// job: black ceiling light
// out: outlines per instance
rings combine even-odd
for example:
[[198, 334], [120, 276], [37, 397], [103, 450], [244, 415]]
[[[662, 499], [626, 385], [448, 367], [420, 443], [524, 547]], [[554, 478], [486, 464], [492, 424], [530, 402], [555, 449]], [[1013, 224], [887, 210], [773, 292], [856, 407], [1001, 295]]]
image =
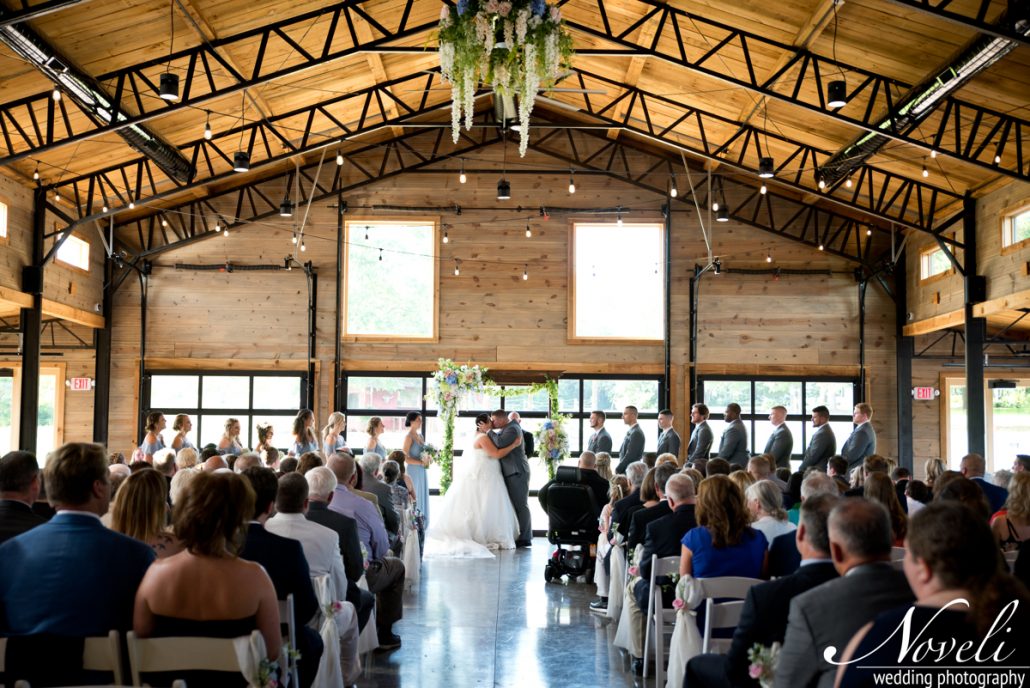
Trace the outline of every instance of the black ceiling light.
[[722, 266], [721, 261], [717, 256], [714, 260], [712, 265], [714, 274], [719, 275], [722, 271]]
[[244, 151], [237, 151], [234, 155], [234, 162], [233, 169], [237, 172], [247, 172], [250, 168], [250, 157], [248, 153]]
[[847, 105], [847, 87], [844, 79], [830, 81], [827, 88], [827, 105], [831, 108], [839, 108]]
[[159, 95], [161, 99], [172, 102], [179, 100], [179, 76], [170, 72], [171, 60], [171, 56], [174, 50], [174, 1], [170, 3], [170, 35], [169, 62], [166, 66], [166, 71], [159, 76]]
[[764, 178], [771, 178], [775, 176], [775, 167], [773, 157], [766, 156], [759, 159], [759, 177]]
[[721, 205], [717, 211], [716, 221], [720, 222], [728, 222], [729, 220], [728, 212], [725, 205]]
[[503, 178], [498, 181], [497, 188], [497, 200], [509, 200], [511, 197], [511, 189], [510, 182]]
[[294, 204], [290, 198], [287, 195], [280, 204], [279, 209], [279, 213], [280, 217], [288, 218], [293, 216]]

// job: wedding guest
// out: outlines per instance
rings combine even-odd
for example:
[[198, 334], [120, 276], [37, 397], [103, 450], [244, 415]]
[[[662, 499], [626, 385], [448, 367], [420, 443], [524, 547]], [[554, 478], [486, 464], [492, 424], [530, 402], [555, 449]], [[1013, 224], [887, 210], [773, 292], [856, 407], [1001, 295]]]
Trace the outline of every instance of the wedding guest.
[[979, 487], [970, 480], [960, 475], [950, 476], [946, 473], [942, 478], [937, 481], [937, 485], [940, 489], [935, 496], [934, 501], [958, 501], [964, 503], [985, 522], [989, 521], [991, 515], [990, 506], [985, 495]]
[[403, 483], [408, 492], [408, 502], [414, 502], [416, 494], [414, 484], [411, 478], [406, 471], [406, 456], [403, 450], [395, 450], [389, 454], [388, 459], [397, 463], [399, 471], [400, 477], [399, 481]]
[[322, 430], [322, 445], [323, 455], [327, 457], [339, 451], [350, 451], [345, 440], [344, 435], [347, 423], [346, 417], [343, 413], [337, 412], [333, 412], [329, 417], [326, 425]]
[[[644, 508], [632, 514], [627, 543], [630, 548], [635, 548], [637, 544], [643, 544], [646, 534], [646, 529], [649, 524], [672, 513], [672, 508], [666, 499], [665, 486], [668, 480], [679, 471], [678, 464], [674, 461], [670, 463], [659, 465], [649, 471], [650, 479], [655, 498], [654, 500], [645, 499]], [[644, 485], [648, 484], [648, 477], [645, 477]], [[643, 484], [641, 490], [645, 491]]]
[[599, 536], [596, 557], [596, 561], [602, 562], [602, 566], [595, 570], [595, 581], [597, 585], [598, 598], [590, 603], [589, 608], [603, 613], [607, 608], [607, 596], [609, 588], [608, 584], [607, 571], [603, 565], [608, 559], [612, 546], [608, 536], [612, 523], [612, 512], [616, 503], [628, 496], [632, 488], [627, 478], [623, 475], [616, 475], [611, 478], [608, 494], [608, 502], [602, 507], [598, 522]]
[[777, 486], [768, 480], [761, 480], [747, 487], [745, 493], [746, 503], [751, 516], [751, 527], [763, 533], [770, 549], [775, 538], [785, 534], [794, 532], [796, 526], [788, 520], [787, 512], [783, 507], [783, 494]]
[[409, 428], [405, 436], [402, 449], [407, 457], [405, 470], [410, 477], [414, 486], [416, 495], [416, 506], [423, 515], [424, 526], [428, 531], [430, 518], [429, 509], [429, 491], [427, 474], [428, 462], [428, 456], [423, 458], [423, 452], [425, 441], [421, 432], [423, 421], [422, 415], [414, 411], [406, 414], [405, 421], [405, 427]]
[[925, 482], [932, 491], [936, 480], [942, 476], [947, 470], [943, 461], [939, 458], [929, 458], [924, 463]]
[[765, 572], [768, 546], [764, 533], [749, 527], [750, 518], [741, 491], [725, 476], [711, 476], [701, 483], [696, 505], [697, 526], [683, 536], [681, 543], [680, 575], [691, 575], [697, 578], [728, 576], [760, 578]]
[[297, 468], [297, 472], [303, 475], [313, 468], [325, 465], [325, 462], [321, 456], [315, 452], [307, 452], [300, 456]]
[[173, 507], [182, 501], [182, 497], [189, 487], [199, 474], [203, 472], [200, 468], [178, 470], [172, 480], [169, 490], [169, 498]]
[[1009, 489], [1009, 485], [1014, 474], [1012, 471], [1005, 469], [994, 471], [991, 481], [994, 485], [1005, 489]]
[[366, 452], [374, 452], [378, 454], [382, 457], [387, 457], [389, 453], [386, 448], [382, 445], [380, 439], [386, 428], [381, 418], [377, 416], [374, 416], [369, 419], [366, 429], [368, 439], [365, 449]]
[[700, 484], [704, 480], [704, 476], [700, 470], [695, 468], [682, 468], [681, 473], [689, 477], [693, 481], [695, 489], [695, 494]]
[[774, 474], [774, 466], [775, 458], [770, 454], [763, 454], [751, 457], [748, 462], [747, 467], [747, 472], [753, 477], [756, 482], [764, 480], [768, 480], [775, 484], [781, 493], [781, 504], [782, 502], [782, 494], [787, 491], [787, 484]]
[[145, 544], [103, 527], [98, 517], [107, 511], [110, 497], [107, 453], [101, 445], [68, 442], [49, 456], [44, 473], [47, 497], [58, 512], [51, 520], [5, 542], [0, 548], [0, 636], [44, 634], [79, 637], [105, 635], [112, 629], [124, 631], [132, 627], [133, 600], [145, 572], [155, 557], [153, 550]]
[[905, 494], [907, 509], [907, 513], [911, 516], [918, 512], [925, 505], [930, 502], [931, 496], [930, 492], [926, 484], [921, 481], [915, 480], [909, 480], [905, 489]]
[[121, 452], [111, 452], [108, 456], [109, 460], [109, 464], [113, 465], [116, 464], [124, 464], [126, 463], [124, 454]]
[[853, 470], [851, 477], [851, 488], [844, 493], [844, 497], [860, 497], [864, 495], [864, 485], [870, 475], [877, 474], [882, 474], [889, 477], [890, 469], [890, 464], [886, 458], [877, 454], [871, 454], [864, 459], [860, 465]]
[[192, 428], [192, 422], [188, 415], [184, 414], [177, 414], [173, 421], [173, 429], [176, 433], [172, 440], [170, 447], [177, 452], [186, 449], [195, 449], [195, 445], [188, 439], [187, 434]]
[[590, 489], [594, 495], [595, 503], [598, 515], [607, 501], [608, 491], [610, 484], [609, 479], [602, 478], [597, 469], [597, 456], [592, 452], [588, 451], [584, 451], [580, 454], [578, 465], [582, 479]]
[[848, 467], [847, 460], [843, 457], [839, 455], [834, 455], [829, 458], [826, 465], [826, 473], [833, 478], [842, 480], [846, 480], [848, 475]]
[[747, 489], [756, 483], [756, 481], [752, 474], [744, 470], [736, 470], [731, 472], [728, 476], [742, 492], [746, 493]]
[[280, 458], [279, 463], [279, 470], [278, 472], [280, 477], [285, 474], [293, 472], [298, 472], [299, 460], [295, 457], [288, 456], [284, 458]]
[[997, 515], [992, 521], [990, 526], [993, 534], [1000, 547], [1005, 551], [1015, 551], [1021, 548], [1023, 542], [1030, 539], [1030, 472], [1025, 472], [1014, 473], [1009, 485], [1009, 490], [1004, 512]]
[[175, 465], [177, 470], [181, 470], [193, 468], [197, 466], [199, 462], [199, 456], [196, 449], [192, 447], [186, 447], [179, 450], [175, 456]]
[[139, 452], [147, 463], [152, 463], [153, 459], [153, 454], [157, 451], [165, 447], [164, 441], [161, 432], [166, 427], [166, 420], [163, 414], [159, 412], [152, 412], [147, 415], [145, 426], [147, 432], [139, 448]]
[[229, 470], [229, 467], [224, 458], [220, 455], [216, 454], [215, 456], [212, 456], [205, 460], [202, 469], [205, 472], [214, 472], [218, 471]]
[[615, 542], [617, 534], [623, 542], [628, 536], [632, 515], [644, 507], [644, 497], [641, 493], [641, 489], [649, 469], [641, 460], [630, 464], [626, 469], [626, 476], [630, 482], [631, 490], [627, 496], [615, 504], [612, 511], [612, 527], [608, 534], [610, 541]]
[[705, 465], [705, 477], [709, 477], [715, 475], [728, 475], [734, 470], [726, 459], [717, 457], [709, 460]]
[[375, 452], [366, 452], [357, 460], [363, 471], [363, 489], [375, 495], [378, 499], [378, 503], [387, 531], [395, 536], [399, 534], [400, 526], [400, 518], [393, 506], [393, 489], [377, 477], [381, 467], [382, 456]]
[[167, 526], [168, 520], [168, 488], [164, 477], [156, 470], [147, 470], [130, 475], [121, 487], [112, 511], [111, 529], [148, 545], [153, 549], [158, 559], [163, 559], [182, 551], [183, 546]]
[[175, 450], [165, 447], [154, 454], [153, 464], [153, 468], [166, 479], [166, 489], [170, 484], [171, 480], [176, 470], [175, 459]]
[[[1030, 651], [1027, 606], [1030, 600], [1025, 587], [1004, 570], [986, 524], [963, 505], [956, 502], [935, 502], [914, 515], [906, 544], [904, 575], [916, 598], [916, 604], [882, 612], [854, 634], [838, 661], [846, 663], [837, 668], [838, 684], [846, 688], [880, 685], [877, 676], [895, 666], [900, 669], [935, 668], [951, 656], [946, 648], [939, 652], [910, 652], [906, 647], [908, 632], [904, 637], [897, 630], [905, 625], [918, 638], [925, 628], [937, 640], [950, 646], [979, 648], [976, 653], [954, 655], [960, 674], [978, 674], [977, 670], [990, 669], [990, 673], [1023, 664]], [[1004, 619], [1004, 637], [990, 638], [999, 619]], [[1012, 614], [1004, 609], [1013, 603]]]
[[961, 459], [960, 471], [964, 477], [968, 478], [983, 491], [990, 505], [991, 514], [995, 513], [1003, 507], [1007, 498], [1007, 489], [997, 486], [986, 480], [984, 476], [986, 467], [984, 457], [978, 454], [968, 454]]
[[[932, 489], [932, 494], [935, 499], [951, 481], [961, 479], [964, 477], [957, 471], [946, 470], [939, 475], [933, 482]], [[989, 510], [989, 503], [987, 507]]]
[[250, 468], [257, 467], [261, 467], [263, 463], [261, 456], [254, 452], [248, 451], [239, 455], [232, 463], [232, 468], [233, 472], [240, 474]]
[[613, 473], [611, 464], [612, 458], [609, 452], [602, 451], [596, 453], [596, 470], [599, 476], [608, 481], [612, 481]]
[[219, 453], [224, 456], [228, 455], [238, 457], [243, 453], [243, 448], [239, 438], [241, 431], [241, 426], [239, 420], [235, 418], [229, 418], [225, 421], [224, 428], [224, 432], [217, 446]]
[[37, 526], [47, 522], [45, 518], [33, 512], [32, 506], [39, 496], [41, 487], [40, 474], [37, 461], [32, 453], [21, 451], [12, 451], [0, 458], [0, 544]]
[[280, 453], [275, 447], [268, 446], [259, 453], [264, 466], [273, 470], [279, 471]]
[[830, 554], [839, 577], [795, 597], [790, 605], [787, 628], [774, 677], [774, 688], [832, 688], [836, 667], [824, 658], [825, 648], [844, 648], [856, 631], [881, 612], [910, 603], [913, 597], [903, 574], [890, 566], [891, 530], [889, 514], [881, 504], [862, 499], [843, 499], [831, 512], [828, 521]]
[[864, 498], [882, 504], [887, 510], [890, 515], [892, 532], [892, 544], [899, 547], [903, 545], [907, 529], [907, 517], [902, 509], [892, 482], [889, 477], [881, 473], [875, 473], [867, 476], [864, 486]]
[[[795, 572], [801, 564], [801, 554], [796, 545], [795, 533], [791, 532], [779, 536], [773, 539], [769, 549], [769, 562], [768, 573], [770, 577], [786, 576]], [[800, 500], [802, 505], [809, 499], [821, 494], [839, 496], [839, 490], [835, 480], [824, 473], [812, 470], [802, 482], [800, 490]]]
[[399, 514], [403, 514], [408, 507], [410, 500], [407, 488], [403, 483], [399, 465], [396, 461], [388, 460], [382, 464], [383, 479], [385, 483], [391, 489], [392, 505], [395, 511]]
[[307, 452], [320, 452], [320, 446], [315, 429], [315, 418], [313, 412], [308, 409], [301, 409], [294, 419], [292, 429], [293, 443], [290, 448], [289, 455], [300, 457]]
[[274, 448], [272, 441], [274, 437], [274, 427], [269, 423], [257, 423], [255, 427], [258, 441], [256, 446], [254, 447], [254, 451], [260, 454], [264, 452], [270, 448]]

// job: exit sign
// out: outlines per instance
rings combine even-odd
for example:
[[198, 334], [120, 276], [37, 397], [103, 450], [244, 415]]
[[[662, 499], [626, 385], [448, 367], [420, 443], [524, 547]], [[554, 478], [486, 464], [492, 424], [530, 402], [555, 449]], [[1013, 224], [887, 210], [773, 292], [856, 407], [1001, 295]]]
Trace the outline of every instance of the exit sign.
[[74, 377], [70, 379], [70, 387], [71, 391], [91, 391], [93, 387], [93, 379], [86, 377]]
[[914, 387], [912, 391], [913, 398], [916, 400], [934, 400], [939, 394], [938, 390], [931, 386], [921, 386], [919, 387]]

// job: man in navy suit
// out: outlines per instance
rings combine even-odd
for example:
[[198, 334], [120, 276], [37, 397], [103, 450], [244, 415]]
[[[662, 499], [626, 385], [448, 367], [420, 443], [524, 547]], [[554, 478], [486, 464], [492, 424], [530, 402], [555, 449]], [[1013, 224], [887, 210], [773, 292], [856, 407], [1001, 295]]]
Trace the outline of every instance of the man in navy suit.
[[106, 450], [98, 444], [68, 443], [52, 454], [45, 470], [47, 494], [57, 513], [50, 521], [7, 541], [0, 549], [0, 635], [48, 634], [79, 637], [105, 635], [112, 629], [123, 631], [131, 629], [135, 594], [146, 570], [155, 557], [153, 550], [146, 544], [103, 527], [99, 518], [108, 510], [110, 498]]
[[646, 529], [651, 523], [672, 513], [672, 508], [666, 499], [665, 486], [668, 480], [680, 470], [675, 462], [666, 462], [652, 469], [655, 489], [659, 501], [657, 505], [639, 510], [630, 517], [630, 524], [627, 541], [628, 551], [634, 550], [637, 544], [643, 544], [646, 534]]
[[0, 544], [18, 535], [46, 522], [45, 518], [35, 513], [32, 508], [40, 492], [40, 480], [38, 464], [35, 457], [31, 453], [22, 451], [13, 451], [0, 458]]
[[871, 417], [873, 413], [872, 406], [864, 402], [855, 405], [853, 412], [853, 420], [855, 427], [851, 435], [842, 446], [840, 454], [848, 461], [849, 471], [859, 465], [866, 457], [876, 453], [876, 435], [871, 423]]
[[979, 486], [985, 495], [990, 505], [992, 515], [1004, 507], [1009, 493], [1006, 489], [993, 484], [984, 479], [985, 471], [985, 460], [983, 456], [976, 454], [968, 454], [961, 459], [960, 470], [963, 475]]
[[790, 604], [793, 598], [838, 576], [829, 552], [828, 519], [830, 512], [840, 499], [837, 495], [821, 494], [809, 498], [802, 506], [799, 525], [794, 534], [802, 559], [801, 567], [791, 575], [753, 586], [749, 591], [727, 655], [711, 654], [698, 655], [688, 662], [685, 684], [690, 688], [728, 688], [732, 686], [757, 686], [758, 682], [748, 677], [748, 650], [756, 643], [769, 646], [776, 642], [782, 643], [786, 633]]

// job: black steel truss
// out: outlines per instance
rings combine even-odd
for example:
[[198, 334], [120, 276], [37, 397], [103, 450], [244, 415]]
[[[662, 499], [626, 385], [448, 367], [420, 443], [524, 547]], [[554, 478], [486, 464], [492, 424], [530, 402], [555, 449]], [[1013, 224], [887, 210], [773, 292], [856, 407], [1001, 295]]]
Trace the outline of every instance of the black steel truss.
[[[853, 218], [777, 193], [771, 188], [764, 196], [757, 188], [729, 177], [721, 177], [721, 194], [713, 198], [728, 203], [730, 219], [853, 261], [871, 270], [880, 263], [882, 254], [889, 251], [887, 234]], [[604, 172], [615, 178], [664, 196], [667, 192], [670, 166], [679, 166], [680, 161], [668, 156], [629, 145], [620, 139], [613, 140], [594, 132], [554, 129], [530, 143], [530, 148], [574, 166]], [[695, 188], [699, 206], [706, 209], [710, 202], [706, 190], [698, 183]], [[696, 200], [683, 193], [672, 201], [693, 207]], [[705, 172], [695, 168], [693, 173], [701, 179]]]
[[[326, 177], [316, 178], [319, 162], [299, 168], [301, 198], [294, 198], [298, 208], [310, 202], [318, 202], [406, 172], [418, 170], [438, 162], [471, 153], [501, 140], [499, 131], [492, 127], [477, 128], [473, 133], [463, 133], [456, 147], [451, 145], [449, 126], [403, 134], [381, 143], [341, 152], [345, 164], [339, 167], [331, 157], [322, 162], [322, 169], [331, 173]], [[278, 188], [293, 188], [294, 172], [270, 179], [255, 180], [225, 192], [165, 209], [159, 213], [116, 227], [115, 240], [119, 247], [139, 257], [148, 258], [187, 244], [221, 235], [222, 230], [213, 227], [219, 221], [233, 233], [247, 224], [278, 216], [281, 200], [274, 192], [271, 196], [263, 186], [272, 185]], [[358, 178], [350, 181], [343, 177], [355, 170]], [[133, 237], [135, 247], [126, 242], [126, 233]]]
[[36, 3], [30, 3], [25, 0], [21, 0], [19, 9], [13, 10], [0, 9], [0, 27], [8, 26], [27, 21], [79, 4], [86, 0], [46, 0]]
[[[879, 74], [705, 18], [657, 0], [638, 0], [651, 8], [637, 21], [616, 23], [619, 13], [608, 13], [605, 0], [590, 0], [601, 16], [601, 28], [565, 19], [572, 30], [612, 43], [621, 49], [582, 52], [654, 57], [692, 71], [818, 113], [875, 134], [949, 156], [991, 171], [1030, 181], [1030, 156], [1024, 153], [1022, 141], [1030, 135], [1030, 121], [951, 97], [943, 97], [935, 107], [943, 107], [943, 115], [935, 115], [914, 130], [908, 130], [894, 117], [888, 117], [883, 127], [877, 127], [883, 115], [896, 112], [896, 106], [913, 85]], [[755, 49], [790, 53], [791, 58], [764, 81], [757, 75], [752, 54]], [[848, 106], [833, 110], [826, 103], [826, 85], [830, 80], [843, 78], [848, 82]], [[641, 27], [653, 28], [653, 33], [640, 31]], [[698, 45], [697, 33], [705, 44]], [[641, 38], [646, 32], [651, 38]]]
[[[415, 0], [405, 0], [403, 8], [384, 17], [374, 17], [361, 6], [370, 0], [343, 0], [331, 6], [284, 19], [228, 37], [216, 40], [95, 77], [112, 95], [117, 112], [112, 113], [111, 124], [101, 126], [61, 100], [58, 107], [49, 107], [50, 91], [0, 105], [0, 165], [9, 163], [187, 108], [194, 108], [214, 99], [365, 52], [423, 52], [424, 48], [390, 47], [394, 41], [428, 32], [436, 27], [436, 22], [410, 26], [409, 19]], [[181, 99], [173, 102], [158, 98], [158, 76], [167, 69], [180, 75]], [[296, 37], [305, 34], [309, 29], [323, 41], [317, 50], [310, 50], [301, 45]], [[358, 40], [356, 22], [364, 22], [372, 33], [371, 41]], [[231, 49], [235, 59], [244, 61], [237, 70], [221, 53]]]
[[1019, 29], [1018, 22], [1027, 20], [1029, 3], [1025, 0], [1017, 0], [1006, 3], [1010, 9], [997, 21], [992, 23], [988, 21], [991, 5], [997, 5], [993, 0], [980, 0], [974, 5], [966, 6], [953, 3], [953, 0], [891, 0], [897, 4], [917, 9], [973, 30], [990, 35], [1016, 41], [1024, 45], [1030, 45], [1030, 39]]

